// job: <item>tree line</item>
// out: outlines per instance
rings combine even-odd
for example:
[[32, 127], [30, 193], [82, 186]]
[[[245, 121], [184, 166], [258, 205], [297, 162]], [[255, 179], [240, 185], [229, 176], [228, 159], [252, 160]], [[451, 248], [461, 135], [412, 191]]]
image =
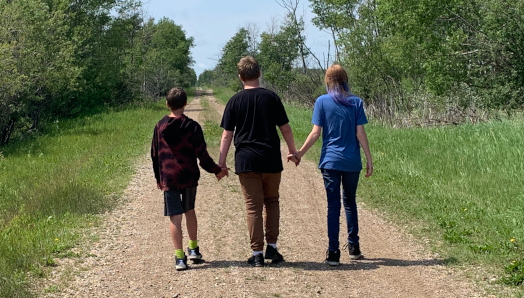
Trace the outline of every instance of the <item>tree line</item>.
[[305, 36], [303, 16], [299, 14], [299, 0], [278, 0], [288, 12], [276, 27], [274, 22], [261, 35], [247, 25], [239, 30], [223, 49], [216, 69], [205, 71], [199, 78], [200, 83], [228, 84], [238, 89], [235, 71], [231, 69], [240, 56], [248, 54], [255, 56], [261, 64], [266, 85], [285, 95], [289, 99], [311, 104], [319, 93], [323, 92], [322, 74], [326, 66], [332, 63], [340, 63], [348, 70], [353, 93], [361, 96], [369, 107], [374, 109], [380, 117], [389, 117], [398, 113], [409, 114], [427, 110], [441, 111], [445, 114], [451, 111], [475, 113], [492, 109], [509, 111], [522, 108], [524, 104], [524, 0], [482, 0], [309, 0], [308, 4], [314, 14], [313, 24], [331, 35], [328, 48], [322, 57], [317, 57], [309, 50]]
[[187, 87], [196, 84], [196, 75], [191, 66], [193, 62], [189, 51], [193, 46], [193, 38], [187, 36], [181, 27], [168, 19], [155, 20], [144, 16], [140, 1], [126, 0], [0, 0], [0, 145], [7, 144], [13, 135], [37, 130], [44, 122], [63, 117], [70, 117], [102, 107], [122, 105], [139, 99], [161, 95], [174, 85]]

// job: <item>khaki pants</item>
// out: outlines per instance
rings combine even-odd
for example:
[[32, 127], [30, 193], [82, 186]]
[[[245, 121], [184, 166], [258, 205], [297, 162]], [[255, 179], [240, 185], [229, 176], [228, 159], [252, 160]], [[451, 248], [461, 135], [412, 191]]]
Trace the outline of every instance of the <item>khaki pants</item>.
[[[264, 221], [265, 223], [265, 238], [267, 243], [276, 243], [279, 235], [279, 219], [280, 215], [279, 202], [279, 187], [281, 179], [281, 173], [265, 173], [249, 172], [247, 173], [239, 173], [239, 178], [242, 189], [244, 195], [247, 213], [247, 224], [251, 242], [251, 247], [253, 251], [263, 251], [264, 247]], [[262, 217], [265, 206], [265, 218]]]

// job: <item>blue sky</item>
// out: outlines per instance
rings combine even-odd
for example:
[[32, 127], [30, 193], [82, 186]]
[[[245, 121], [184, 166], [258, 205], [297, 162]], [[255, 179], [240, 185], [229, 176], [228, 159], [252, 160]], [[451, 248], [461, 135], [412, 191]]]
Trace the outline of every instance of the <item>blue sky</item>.
[[[212, 69], [215, 65], [221, 50], [230, 38], [243, 26], [249, 23], [256, 23], [261, 33], [265, 31], [273, 16], [280, 18], [287, 12], [274, 0], [262, 0], [256, 1], [242, 0], [206, 1], [202, 0], [143, 0], [143, 7], [149, 17], [153, 17], [157, 20], [163, 17], [167, 17], [182, 27], [188, 36], [192, 36], [195, 40], [195, 46], [192, 50], [192, 56], [195, 61], [194, 68], [198, 76], [204, 69]], [[310, 21], [312, 15], [308, 1], [300, 0], [300, 11], [304, 11], [306, 21], [307, 39], [307, 44], [316, 53], [321, 56], [327, 50], [330, 37], [327, 33], [318, 30]]]

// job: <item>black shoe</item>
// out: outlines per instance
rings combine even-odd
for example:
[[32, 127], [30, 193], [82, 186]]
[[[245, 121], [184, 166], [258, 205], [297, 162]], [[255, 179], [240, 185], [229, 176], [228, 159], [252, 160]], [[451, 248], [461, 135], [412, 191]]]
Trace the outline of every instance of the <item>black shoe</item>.
[[348, 243], [347, 247], [348, 247], [350, 259], [357, 260], [363, 258], [363, 256], [361, 253], [360, 248], [358, 243], [356, 244], [352, 244]]
[[340, 251], [338, 248], [336, 251], [332, 251], [328, 249], [326, 253], [326, 258], [325, 262], [331, 266], [339, 266], [340, 264]]
[[197, 263], [201, 261], [202, 259], [202, 254], [200, 254], [199, 249], [199, 247], [194, 248], [196, 249], [192, 249], [188, 248], [188, 259], [195, 263]]
[[276, 263], [283, 262], [284, 260], [283, 256], [277, 251], [279, 250], [270, 245], [268, 245], [266, 249], [265, 258], [265, 259], [269, 259], [272, 260], [272, 263]]
[[180, 259], [175, 256], [175, 269], [178, 271], [180, 271], [188, 269], [187, 262], [187, 256], [183, 256], [185, 257], [182, 259]]
[[259, 254], [258, 254], [249, 258], [247, 262], [251, 265], [255, 267], [264, 267], [264, 257], [262, 253], [261, 253]]

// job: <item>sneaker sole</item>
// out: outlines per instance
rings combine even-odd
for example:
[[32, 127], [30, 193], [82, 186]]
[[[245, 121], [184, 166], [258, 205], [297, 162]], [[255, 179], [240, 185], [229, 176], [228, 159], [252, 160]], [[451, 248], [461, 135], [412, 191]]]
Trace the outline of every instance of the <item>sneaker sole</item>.
[[330, 261], [325, 260], [327, 261], [325, 261], [328, 265], [333, 266], [339, 266], [340, 264], [340, 262]]
[[192, 261], [196, 260], [200, 260], [202, 259], [202, 255], [198, 256], [188, 256], [188, 260], [192, 260]]
[[176, 271], [183, 271], [188, 269], [188, 267], [175, 267]]
[[350, 255], [350, 258], [353, 260], [357, 260], [362, 259], [365, 257], [361, 254], [359, 255]]

